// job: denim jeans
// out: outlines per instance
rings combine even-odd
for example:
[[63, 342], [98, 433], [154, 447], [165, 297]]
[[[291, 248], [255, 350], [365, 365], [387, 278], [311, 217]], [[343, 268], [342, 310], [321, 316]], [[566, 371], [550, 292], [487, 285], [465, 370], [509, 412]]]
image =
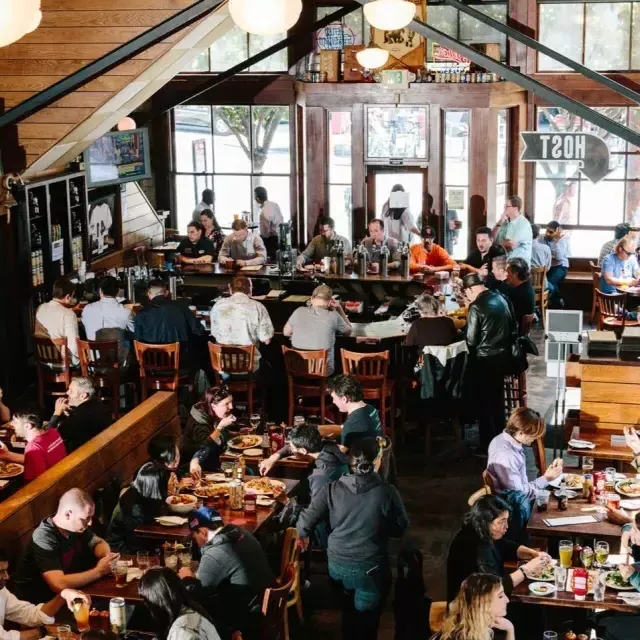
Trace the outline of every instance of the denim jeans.
[[329, 559], [329, 576], [342, 587], [342, 631], [344, 640], [373, 640], [377, 639], [380, 616], [391, 587], [392, 576], [388, 564], [379, 564], [372, 562], [358, 564], [341, 562]]
[[568, 270], [566, 267], [560, 266], [552, 266], [547, 273], [547, 282], [550, 295], [550, 303], [554, 306], [559, 306], [562, 300], [562, 297], [559, 290], [560, 286], [566, 277]]

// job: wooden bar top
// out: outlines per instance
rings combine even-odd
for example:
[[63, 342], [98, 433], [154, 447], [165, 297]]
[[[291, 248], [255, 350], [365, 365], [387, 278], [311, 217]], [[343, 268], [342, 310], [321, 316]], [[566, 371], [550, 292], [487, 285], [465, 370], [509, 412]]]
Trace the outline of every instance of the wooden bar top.
[[617, 433], [609, 431], [601, 430], [585, 429], [581, 428], [578, 437], [593, 443], [597, 446], [593, 449], [575, 449], [568, 446], [567, 454], [581, 457], [587, 456], [602, 460], [620, 461], [630, 463], [634, 458], [632, 451], [624, 444], [617, 446], [611, 445], [611, 435], [621, 435], [622, 431]]
[[618, 356], [588, 356], [585, 351], [580, 357], [580, 365], [600, 365], [617, 366], [640, 367], [640, 360], [626, 360], [622, 359]]

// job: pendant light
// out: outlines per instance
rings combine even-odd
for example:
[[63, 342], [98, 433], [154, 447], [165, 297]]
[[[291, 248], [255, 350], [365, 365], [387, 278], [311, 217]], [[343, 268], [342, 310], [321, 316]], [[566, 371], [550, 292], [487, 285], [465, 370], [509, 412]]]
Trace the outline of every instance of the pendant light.
[[389, 31], [403, 29], [412, 21], [416, 13], [416, 4], [407, 0], [375, 0], [364, 5], [364, 14], [368, 22], [376, 29]]
[[229, 0], [229, 12], [236, 25], [248, 33], [259, 35], [272, 35], [286, 32], [297, 22], [302, 10], [302, 0]]
[[389, 52], [386, 50], [376, 46], [371, 41], [368, 46], [368, 47], [356, 53], [356, 59], [361, 66], [367, 69], [373, 70], [382, 67], [387, 63], [389, 56]]
[[125, 131], [132, 130], [136, 129], [136, 124], [133, 118], [127, 116], [119, 121], [116, 127], [118, 131]]
[[42, 18], [42, 14], [40, 10], [40, 0], [0, 0], [0, 47], [6, 46], [18, 40], [28, 33], [35, 30], [39, 25]]

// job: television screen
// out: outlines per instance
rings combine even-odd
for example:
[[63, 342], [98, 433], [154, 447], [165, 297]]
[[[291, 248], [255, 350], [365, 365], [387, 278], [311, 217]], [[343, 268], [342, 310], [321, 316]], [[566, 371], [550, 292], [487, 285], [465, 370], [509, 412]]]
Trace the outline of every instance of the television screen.
[[87, 173], [88, 186], [93, 187], [138, 180], [150, 177], [151, 173], [150, 166], [148, 133], [147, 129], [135, 129], [128, 131], [108, 133], [93, 143], [84, 154]]
[[115, 238], [114, 229], [116, 198], [116, 193], [111, 193], [94, 199], [90, 193], [89, 216], [89, 238], [92, 258], [95, 258], [110, 250], [114, 246]]

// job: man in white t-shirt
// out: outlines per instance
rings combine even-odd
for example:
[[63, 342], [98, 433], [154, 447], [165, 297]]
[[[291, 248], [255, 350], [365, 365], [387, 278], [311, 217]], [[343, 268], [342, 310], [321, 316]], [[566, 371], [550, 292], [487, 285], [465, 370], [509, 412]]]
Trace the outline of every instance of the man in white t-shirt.
[[192, 215], [192, 221], [201, 222], [201, 218], [200, 218], [202, 211], [207, 210], [214, 211], [214, 203], [215, 199], [213, 190], [209, 189], [205, 189], [202, 193], [202, 200], [195, 208]]
[[254, 194], [256, 202], [260, 205], [260, 216], [259, 220], [260, 226], [260, 235], [264, 242], [267, 252], [269, 258], [275, 259], [277, 248], [278, 229], [279, 225], [283, 223], [283, 217], [279, 205], [276, 203], [268, 200], [268, 196], [266, 188], [259, 186], [254, 189]]

